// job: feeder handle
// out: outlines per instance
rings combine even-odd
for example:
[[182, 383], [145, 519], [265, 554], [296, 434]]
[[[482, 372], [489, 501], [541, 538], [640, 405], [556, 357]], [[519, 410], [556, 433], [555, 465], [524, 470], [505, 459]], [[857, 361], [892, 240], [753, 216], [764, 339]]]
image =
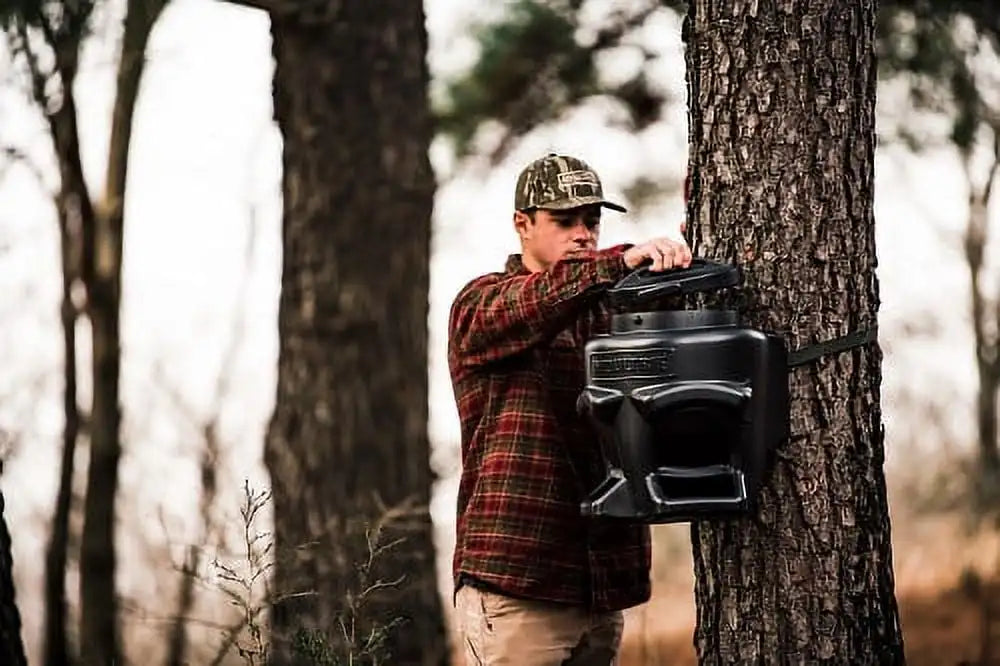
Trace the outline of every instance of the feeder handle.
[[740, 272], [736, 266], [695, 258], [688, 267], [655, 272], [649, 270], [649, 261], [645, 262], [620, 281], [606, 291], [615, 305], [631, 305], [659, 299], [667, 296], [714, 290], [738, 285], [740, 281]]

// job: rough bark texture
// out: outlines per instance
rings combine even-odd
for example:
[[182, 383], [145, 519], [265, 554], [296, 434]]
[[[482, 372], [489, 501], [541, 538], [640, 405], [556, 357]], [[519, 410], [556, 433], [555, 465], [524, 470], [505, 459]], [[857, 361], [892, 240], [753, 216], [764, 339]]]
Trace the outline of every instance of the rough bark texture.
[[16, 603], [13, 576], [13, 565], [11, 551], [11, 537], [3, 516], [4, 500], [2, 492], [0, 492], [0, 664], [7, 666], [23, 666], [27, 664], [22, 641], [20, 615]]
[[[741, 265], [745, 273], [745, 321], [753, 326], [784, 332], [793, 347], [831, 338], [875, 322], [879, 305], [873, 215], [874, 110], [875, 102], [875, 0], [692, 0], [687, 23], [692, 188], [689, 211], [696, 254]], [[880, 411], [881, 351], [874, 343], [791, 372], [791, 439], [781, 446], [755, 516], [744, 520], [693, 525], [697, 607], [696, 647], [702, 664], [894, 664], [904, 660], [893, 581], [889, 521], [883, 467], [883, 430]]]
[[[284, 259], [279, 319], [280, 351], [276, 407], [265, 447], [265, 461], [272, 477], [277, 555], [273, 633], [280, 663], [287, 661], [286, 640], [299, 629], [319, 629], [344, 657], [349, 650], [357, 656], [367, 628], [400, 619], [405, 623], [389, 632], [387, 664], [445, 664], [446, 643], [435, 579], [434, 550], [428, 506], [432, 477], [429, 466], [426, 364], [430, 229], [434, 184], [427, 153], [431, 132], [427, 104], [426, 35], [420, 2], [336, 2], [324, 13], [272, 17], [275, 114], [284, 136]], [[364, 566], [369, 554], [365, 534], [390, 507], [408, 501], [415, 505], [379, 537], [382, 544], [400, 536], [405, 541], [376, 556], [374, 570]], [[357, 641], [341, 640], [338, 619], [356, 620]], [[397, 581], [404, 580], [362, 600], [358, 595], [372, 583]], [[315, 596], [281, 601], [279, 596], [312, 590]]]

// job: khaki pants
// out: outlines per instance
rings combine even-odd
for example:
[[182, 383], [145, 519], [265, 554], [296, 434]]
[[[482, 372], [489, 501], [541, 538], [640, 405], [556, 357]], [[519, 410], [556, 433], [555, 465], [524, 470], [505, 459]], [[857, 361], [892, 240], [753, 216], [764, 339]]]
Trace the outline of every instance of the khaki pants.
[[591, 613], [582, 608], [512, 598], [464, 585], [459, 589], [455, 600], [457, 624], [468, 666], [610, 666], [617, 663], [616, 658], [621, 640], [624, 621], [623, 612]]

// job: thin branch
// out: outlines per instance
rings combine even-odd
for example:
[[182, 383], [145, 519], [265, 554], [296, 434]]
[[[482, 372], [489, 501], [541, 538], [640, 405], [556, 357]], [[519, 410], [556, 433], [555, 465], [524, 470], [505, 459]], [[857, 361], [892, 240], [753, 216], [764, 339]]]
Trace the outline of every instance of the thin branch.
[[291, 13], [291, 9], [288, 6], [289, 3], [282, 0], [224, 0], [231, 4], [264, 11], [272, 15], [287, 15]]
[[140, 604], [133, 600], [123, 603], [123, 611], [125, 611], [137, 620], [146, 623], [166, 624], [174, 622], [180, 619], [188, 623], [210, 629], [227, 630], [230, 626], [217, 621], [209, 620], [193, 616], [187, 616], [179, 618], [174, 615], [160, 615], [152, 614], [145, 610]]
[[371, 584], [364, 589], [358, 597], [359, 601], [362, 601], [366, 599], [371, 595], [382, 589], [398, 587], [405, 579], [406, 575], [401, 575], [393, 581], [387, 581], [379, 580]]
[[236, 5], [264, 11], [273, 17], [283, 18], [296, 17], [303, 19], [310, 19], [314, 22], [323, 22], [332, 20], [339, 11], [339, 3], [332, 3], [325, 0], [315, 0], [303, 2], [302, 0], [224, 0], [230, 3]]
[[48, 101], [45, 91], [48, 75], [41, 71], [36, 54], [31, 46], [26, 24], [23, 19], [19, 18], [14, 20], [15, 29], [11, 35], [11, 50], [15, 55], [19, 54], [24, 56], [28, 68], [31, 84], [32, 95], [35, 101], [47, 115]]
[[[1000, 169], [1000, 134], [995, 128], [993, 132], [992, 155], [992, 163], [989, 170], [987, 181], [984, 188], [982, 201], [983, 211], [987, 210], [993, 193], [994, 182]], [[998, 345], [995, 337], [992, 347], [993, 357], [989, 362], [988, 371], [991, 377], [996, 378], [1000, 373], [1000, 354], [997, 349]], [[996, 331], [1000, 331], [1000, 297], [995, 298], [993, 318]], [[1000, 295], [999, 287], [996, 294]]]
[[621, 21], [600, 30], [594, 43], [591, 47], [592, 50], [600, 50], [616, 46], [624, 36], [642, 26], [650, 16], [663, 7], [662, 3], [658, 0], [647, 5], [631, 16], [619, 11], [615, 18]]
[[215, 656], [209, 666], [220, 666], [225, 658], [237, 642], [242, 631], [247, 624], [263, 611], [263, 607], [259, 607], [253, 611], [252, 617], [243, 617], [237, 622], [227, 627], [224, 634], [225, 638], [217, 651]]

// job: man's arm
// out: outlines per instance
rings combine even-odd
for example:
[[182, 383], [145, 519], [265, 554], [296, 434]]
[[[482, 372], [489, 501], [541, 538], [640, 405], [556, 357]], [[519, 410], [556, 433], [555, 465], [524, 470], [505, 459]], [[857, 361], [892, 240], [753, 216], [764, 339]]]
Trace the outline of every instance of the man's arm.
[[486, 364], [521, 353], [558, 333], [586, 303], [625, 276], [629, 269], [623, 257], [625, 245], [596, 252], [591, 257], [562, 260], [546, 271], [498, 279], [483, 278], [470, 283], [459, 295], [452, 306], [449, 325], [449, 353], [454, 367], [470, 368]]
[[595, 252], [592, 256], [562, 260], [546, 271], [502, 279], [482, 278], [471, 283], [461, 292], [452, 305], [449, 324], [449, 363], [452, 369], [476, 367], [520, 353], [556, 334], [569, 323], [580, 308], [639, 265], [648, 262], [650, 270], [659, 271], [688, 266], [692, 258], [686, 243], [663, 238], [656, 238], [635, 246], [621, 245]]

